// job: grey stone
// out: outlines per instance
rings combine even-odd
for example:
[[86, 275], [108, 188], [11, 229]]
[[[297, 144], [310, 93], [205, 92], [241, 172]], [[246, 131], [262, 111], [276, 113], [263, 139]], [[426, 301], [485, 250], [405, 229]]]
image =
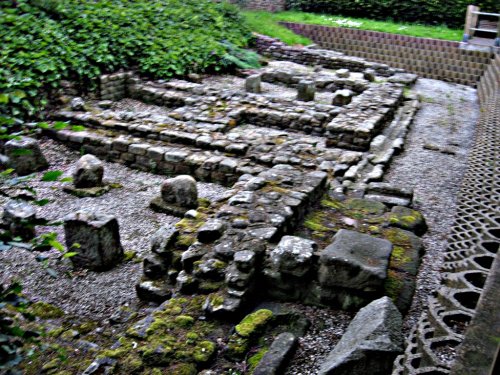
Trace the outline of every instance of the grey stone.
[[385, 375], [391, 373], [394, 360], [403, 350], [402, 318], [400, 313], [388, 297], [384, 297], [370, 303], [359, 311], [334, 349], [328, 356], [320, 368], [319, 375]]
[[[69, 250], [77, 252], [77, 255], [70, 258], [75, 266], [96, 270], [105, 270], [111, 268], [123, 259], [123, 250], [120, 241], [118, 220], [113, 216], [97, 212], [82, 210], [64, 217], [64, 227], [66, 239], [66, 245]], [[77, 248], [72, 247], [74, 244], [78, 244]]]
[[85, 101], [80, 97], [76, 97], [72, 99], [70, 103], [70, 106], [73, 111], [85, 111]]
[[376, 78], [376, 71], [372, 69], [365, 69], [367, 70], [363, 71], [363, 75], [364, 79], [365, 79], [370, 82], [374, 82]]
[[415, 83], [418, 77], [417, 75], [409, 73], [398, 73], [388, 78], [388, 82], [395, 83], [400, 83], [406, 85], [411, 85]]
[[261, 75], [259, 74], [255, 74], [246, 78], [245, 83], [245, 90], [250, 93], [261, 93]]
[[38, 142], [32, 138], [22, 136], [17, 139], [12, 139], [5, 143], [4, 150], [8, 160], [7, 165], [14, 169], [17, 174], [22, 176], [30, 174], [37, 171], [45, 169], [48, 167], [48, 163], [40, 149]]
[[245, 251], [240, 251], [235, 254], [234, 257], [234, 261], [236, 266], [240, 271], [245, 272], [249, 272], [253, 267], [255, 263], [255, 254], [253, 251], [247, 250], [243, 250]]
[[206, 222], [198, 231], [197, 237], [200, 242], [205, 243], [209, 243], [214, 241], [220, 238], [223, 234], [226, 229], [226, 225], [224, 221], [217, 219], [211, 219]]
[[332, 105], [339, 106], [344, 106], [348, 104], [352, 101], [352, 97], [354, 96], [354, 92], [350, 90], [346, 89], [342, 89], [344, 90], [337, 90], [334, 94], [333, 98], [332, 99]]
[[271, 345], [269, 349], [265, 354], [254, 370], [253, 375], [275, 375], [282, 374], [292, 355], [297, 346], [297, 338], [292, 333], [284, 332], [277, 336]]
[[314, 101], [316, 90], [316, 89], [315, 85], [313, 81], [309, 81], [303, 80], [298, 83], [298, 87], [297, 100], [302, 101]]
[[104, 171], [104, 165], [98, 158], [90, 154], [82, 156], [77, 162], [73, 174], [73, 183], [76, 188], [86, 188], [97, 187], [102, 186], [102, 182]]
[[320, 257], [319, 279], [321, 286], [340, 287], [365, 291], [380, 291], [387, 276], [387, 270], [392, 249], [392, 245], [390, 241], [353, 231], [342, 229], [334, 236], [332, 243], [324, 249]]
[[348, 69], [338, 69], [336, 72], [337, 77], [342, 78], [348, 78], [350, 75], [350, 73]]
[[178, 275], [176, 279], [176, 285], [180, 292], [183, 293], [188, 294], [193, 293], [195, 292], [198, 285], [198, 281], [191, 275], [182, 270]]
[[162, 256], [169, 266], [171, 252], [170, 251], [171, 247], [177, 239], [178, 233], [177, 229], [173, 226], [163, 226], [155, 232], [151, 240], [151, 248], [152, 252]]
[[270, 258], [273, 267], [280, 271], [282, 273], [299, 277], [306, 275], [312, 264], [313, 255], [317, 248], [317, 244], [313, 241], [293, 236], [283, 236], [277, 247], [271, 251]]
[[187, 208], [196, 208], [198, 205], [198, 195], [196, 181], [194, 178], [188, 175], [182, 175], [167, 180], [162, 184], [161, 191], [161, 196], [164, 202], [173, 204]]
[[142, 281], [136, 285], [136, 292], [139, 298], [142, 300], [159, 303], [171, 298], [172, 293], [168, 286], [165, 282], [158, 280], [151, 281], [150, 279], [146, 281]]
[[427, 229], [427, 226], [423, 215], [419, 212], [406, 207], [400, 206], [395, 206], [391, 209], [391, 213], [389, 215], [389, 224], [396, 227], [411, 231], [418, 235], [421, 235], [425, 233]]
[[103, 100], [98, 102], [98, 106], [103, 109], [108, 109], [112, 107], [113, 103], [113, 101], [111, 100]]
[[4, 206], [3, 215], [3, 223], [12, 236], [18, 236], [25, 240], [29, 240], [35, 237], [35, 232], [34, 221], [36, 218], [36, 211], [34, 207], [25, 201], [19, 200], [11, 200]]
[[162, 258], [155, 254], [149, 255], [143, 259], [143, 265], [144, 275], [150, 279], [158, 279], [164, 276], [167, 272], [167, 268]]

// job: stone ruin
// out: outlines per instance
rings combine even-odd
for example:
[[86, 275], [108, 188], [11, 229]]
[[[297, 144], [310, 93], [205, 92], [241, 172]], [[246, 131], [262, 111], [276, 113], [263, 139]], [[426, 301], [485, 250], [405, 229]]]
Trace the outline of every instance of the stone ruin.
[[[168, 307], [169, 299], [178, 294], [203, 295], [202, 316], [219, 319], [237, 320], [264, 300], [292, 301], [359, 311], [346, 333], [322, 366], [320, 373], [356, 373], [353, 368], [372, 368], [374, 373], [387, 374], [397, 355], [402, 353], [401, 314], [409, 309], [423, 249], [420, 237], [426, 230], [425, 219], [412, 208], [413, 194], [410, 190], [381, 182], [392, 158], [403, 149], [405, 137], [419, 105], [418, 99], [404, 90], [415, 82], [416, 76], [381, 65], [322, 51], [310, 50], [301, 55], [279, 52], [281, 58], [294, 60], [273, 62], [261, 69], [242, 73], [242, 77], [225, 77], [194, 82], [186, 80], [151, 81], [126, 72], [103, 76], [100, 85], [101, 100], [74, 101], [53, 114], [53, 119], [86, 126], [86, 131], [45, 129], [44, 133], [88, 154], [77, 163], [72, 190], [102, 188], [102, 170], [97, 158], [168, 176], [150, 208], [182, 219], [174, 226], [161, 227], [151, 240], [151, 253], [143, 261], [143, 274], [136, 286], [138, 297], [161, 304], [156, 313]], [[75, 213], [66, 219], [67, 246], [80, 243], [79, 256], [72, 259], [75, 265], [100, 270], [109, 268], [123, 257], [116, 219], [100, 213]], [[280, 371], [296, 346], [296, 335], [288, 332], [279, 335], [255, 370], [256, 375]], [[216, 182], [231, 189], [214, 203], [198, 199], [196, 181]], [[256, 337], [237, 328], [230, 340], [229, 355], [238, 358]], [[144, 332], [154, 321], [154, 314], [134, 326], [134, 332]]]

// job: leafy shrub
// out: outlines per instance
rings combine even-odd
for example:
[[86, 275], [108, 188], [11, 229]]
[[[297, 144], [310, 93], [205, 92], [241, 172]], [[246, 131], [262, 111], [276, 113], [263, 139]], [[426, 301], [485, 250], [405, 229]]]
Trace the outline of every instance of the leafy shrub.
[[209, 0], [114, 0], [92, 1], [66, 0], [19, 0], [1, 2], [0, 9], [0, 95], [0, 112], [17, 116], [32, 115], [47, 103], [47, 94], [56, 89], [63, 78], [79, 82], [81, 88], [91, 87], [92, 80], [103, 73], [134, 67], [144, 74], [161, 78], [225, 66], [231, 51], [246, 44], [251, 34], [234, 6]]
[[[470, 0], [423, 0], [419, 1], [409, 0], [319, 0], [315, 1], [303, 0], [287, 0], [287, 5], [289, 9], [348, 16], [361, 17], [384, 20], [389, 18], [396, 21], [419, 22], [430, 24], [445, 24], [451, 27], [463, 27], [467, 5], [471, 4]], [[473, 3], [485, 11], [499, 11], [498, 6], [498, 0], [486, 0]]]

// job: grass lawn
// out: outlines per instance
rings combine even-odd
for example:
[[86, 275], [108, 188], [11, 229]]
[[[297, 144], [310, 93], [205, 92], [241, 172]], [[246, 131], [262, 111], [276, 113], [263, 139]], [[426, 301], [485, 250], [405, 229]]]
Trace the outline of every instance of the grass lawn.
[[314, 24], [329, 26], [343, 27], [347, 27], [405, 35], [428, 38], [458, 41], [462, 39], [463, 34], [463, 30], [459, 29], [451, 29], [445, 26], [432, 26], [404, 23], [396, 23], [388, 21], [377, 21], [361, 18], [355, 18], [291, 11], [275, 13], [271, 13], [263, 11], [242, 11], [253, 31], [262, 34], [278, 38], [290, 45], [297, 44], [307, 45], [312, 43], [309, 39], [295, 34], [277, 23], [281, 21]]

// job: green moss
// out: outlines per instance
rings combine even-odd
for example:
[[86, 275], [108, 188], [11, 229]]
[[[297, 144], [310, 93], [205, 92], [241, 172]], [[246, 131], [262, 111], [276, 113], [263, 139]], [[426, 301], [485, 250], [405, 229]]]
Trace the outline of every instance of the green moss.
[[214, 293], [209, 296], [209, 300], [211, 305], [216, 308], [222, 306], [224, 302], [224, 297], [218, 294]]
[[47, 332], [47, 336], [49, 337], [56, 338], [60, 336], [65, 330], [63, 327], [58, 327], [60, 328], [56, 328]]
[[216, 347], [215, 343], [211, 342], [212, 341], [205, 340], [196, 345], [193, 352], [193, 358], [195, 362], [203, 364], [203, 363], [207, 363], [212, 358], [215, 353]]
[[180, 315], [176, 317], [174, 321], [177, 326], [185, 328], [190, 327], [194, 324], [195, 321], [194, 318], [188, 315]]
[[383, 203], [357, 198], [352, 198], [345, 201], [344, 204], [345, 209], [344, 213], [347, 215], [358, 218], [362, 218], [367, 215], [380, 215], [384, 214], [387, 209]]
[[76, 329], [80, 334], [86, 334], [94, 330], [98, 326], [97, 322], [86, 322], [76, 327]]
[[48, 372], [51, 370], [57, 369], [60, 365], [60, 359], [58, 358], [56, 358], [43, 365], [42, 370], [44, 373]]
[[51, 304], [43, 302], [36, 302], [31, 305], [29, 309], [30, 313], [40, 318], [45, 319], [53, 319], [62, 317], [64, 314], [63, 310]]
[[124, 254], [123, 259], [125, 262], [133, 260], [136, 257], [137, 253], [136, 251], [130, 250], [129, 251], [125, 251]]
[[211, 203], [212, 202], [208, 199], [204, 198], [198, 198], [198, 204], [200, 207], [204, 207], [206, 208], [210, 207]]
[[224, 281], [204, 281], [199, 284], [198, 288], [201, 293], [212, 293], [217, 291], [220, 289], [225, 285]]
[[321, 205], [324, 207], [333, 208], [331, 209], [339, 210], [343, 208], [342, 202], [328, 198], [324, 198], [326, 199], [321, 200]]
[[181, 247], [186, 248], [192, 245], [196, 240], [196, 236], [194, 235], [180, 235], [178, 237], [177, 236], [176, 245]]
[[383, 237], [393, 243], [393, 245], [401, 246], [405, 247], [411, 245], [411, 240], [408, 234], [403, 231], [403, 230], [396, 228], [390, 228], [383, 231]]
[[266, 325], [272, 319], [273, 315], [272, 311], [265, 309], [260, 309], [246, 316], [235, 328], [236, 332], [243, 337], [252, 337], [259, 333]]
[[193, 364], [187, 363], [183, 363], [181, 364], [177, 364], [169, 367], [166, 371], [167, 372], [160, 372], [160, 374], [181, 375], [196, 375], [198, 372], [195, 365]]
[[253, 372], [257, 366], [269, 349], [268, 347], [263, 347], [265, 348], [262, 348], [255, 354], [250, 357], [249, 357], [248, 361], [249, 371], [250, 373], [254, 373]]
[[320, 232], [327, 232], [332, 231], [332, 229], [325, 226], [323, 223], [325, 221], [326, 213], [322, 212], [314, 212], [306, 217], [304, 224], [305, 227], [313, 231]]
[[412, 261], [411, 257], [407, 256], [407, 252], [405, 248], [400, 246], [394, 246], [393, 249], [390, 260], [390, 267], [393, 268], [395, 267], [400, 268], [404, 266], [406, 264]]
[[236, 334], [230, 336], [227, 348], [226, 357], [230, 358], [228, 359], [238, 360], [244, 357], [246, 353], [249, 349], [250, 343], [249, 339], [240, 336]]
[[404, 284], [402, 277], [400, 274], [393, 270], [388, 270], [388, 273], [387, 278], [384, 284], [385, 292], [386, 290], [386, 295], [390, 297], [394, 302], [396, 301]]

